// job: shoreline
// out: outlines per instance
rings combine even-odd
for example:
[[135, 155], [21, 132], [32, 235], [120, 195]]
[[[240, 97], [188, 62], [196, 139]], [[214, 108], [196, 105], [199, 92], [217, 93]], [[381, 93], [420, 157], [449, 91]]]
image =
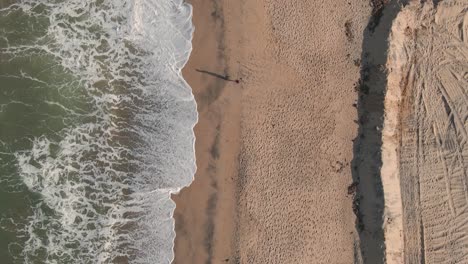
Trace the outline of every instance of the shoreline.
[[232, 250], [234, 241], [216, 242], [234, 236], [235, 222], [235, 179], [237, 155], [238, 122], [237, 122], [240, 104], [233, 93], [238, 86], [236, 82], [228, 82], [214, 75], [224, 76], [229, 75], [223, 43], [224, 39], [224, 23], [222, 17], [222, 7], [211, 1], [194, 0], [189, 2], [193, 8], [193, 21], [195, 28], [192, 44], [192, 51], [189, 61], [182, 70], [184, 78], [190, 85], [196, 101], [199, 115], [199, 121], [194, 129], [196, 137], [195, 146], [197, 169], [194, 180], [190, 186], [183, 189], [176, 195], [172, 196], [177, 205], [174, 213], [176, 236], [174, 247], [175, 255], [173, 263], [186, 264], [188, 259], [192, 263], [205, 263], [206, 259], [224, 260], [233, 254]]

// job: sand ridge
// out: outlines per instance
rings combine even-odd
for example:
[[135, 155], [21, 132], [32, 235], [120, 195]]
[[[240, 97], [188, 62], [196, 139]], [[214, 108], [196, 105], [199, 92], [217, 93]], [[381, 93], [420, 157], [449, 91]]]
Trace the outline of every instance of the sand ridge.
[[401, 196], [399, 168], [400, 134], [400, 107], [402, 98], [402, 79], [409, 67], [409, 59], [403, 47], [409, 36], [403, 31], [394, 28], [407, 28], [399, 23], [409, 23], [409, 20], [397, 20], [393, 23], [393, 30], [389, 38], [389, 48], [387, 64], [386, 66], [389, 73], [387, 79], [388, 83], [387, 90], [385, 97], [385, 116], [384, 127], [382, 133], [382, 162], [381, 175], [385, 200], [384, 225], [384, 229], [386, 252], [386, 263], [391, 264], [403, 263], [404, 259], [403, 244], [403, 212]]

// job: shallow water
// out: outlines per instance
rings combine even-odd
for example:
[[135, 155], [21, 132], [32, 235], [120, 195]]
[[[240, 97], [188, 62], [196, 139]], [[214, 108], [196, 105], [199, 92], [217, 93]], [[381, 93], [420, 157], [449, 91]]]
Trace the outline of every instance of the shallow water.
[[4, 263], [171, 263], [174, 236], [172, 212], [175, 206], [169, 195], [192, 182], [195, 169], [193, 145], [194, 140], [193, 127], [197, 119], [196, 106], [190, 89], [179, 73], [190, 53], [192, 32], [191, 7], [177, 0], [26, 0], [13, 3], [2, 2], [0, 12], [0, 256]]

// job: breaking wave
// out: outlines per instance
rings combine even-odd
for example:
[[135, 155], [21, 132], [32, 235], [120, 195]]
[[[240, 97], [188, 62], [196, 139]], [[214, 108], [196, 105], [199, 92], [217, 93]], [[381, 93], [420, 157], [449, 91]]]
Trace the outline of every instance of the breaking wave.
[[[9, 250], [15, 261], [23, 263], [170, 263], [173, 258], [174, 222], [172, 216], [175, 206], [169, 195], [192, 183], [195, 170], [193, 127], [197, 120], [196, 105], [190, 88], [179, 73], [190, 55], [193, 27], [191, 21], [192, 7], [179, 0], [24, 0], [0, 10], [3, 21], [10, 21], [15, 30], [8, 30], [6, 23], [0, 32], [1, 63], [9, 65], [2, 68], [1, 77], [12, 81], [10, 97], [0, 105], [4, 115], [21, 112], [32, 120], [21, 125], [29, 132], [0, 138], [2, 168], [12, 172], [1, 177], [8, 193], [20, 192], [23, 185], [31, 198], [23, 217], [2, 215], [1, 227], [16, 233], [19, 240], [9, 244]], [[15, 87], [15, 80], [20, 80], [21, 87]]]

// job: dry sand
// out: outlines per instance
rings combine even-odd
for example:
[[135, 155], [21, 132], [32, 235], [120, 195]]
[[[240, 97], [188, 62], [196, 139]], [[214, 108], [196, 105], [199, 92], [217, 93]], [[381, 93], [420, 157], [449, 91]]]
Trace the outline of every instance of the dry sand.
[[[389, 147], [383, 159], [384, 169], [382, 176], [386, 175], [387, 180], [384, 184], [387, 217], [386, 239], [387, 255], [392, 254], [393, 258], [391, 263], [468, 263], [468, 181], [467, 174], [468, 152], [467, 140], [468, 98], [468, 2], [464, 0], [448, 0], [422, 3], [414, 1], [400, 13], [393, 24], [388, 64], [389, 82], [386, 103], [387, 124], [394, 125], [388, 127], [384, 145]], [[401, 180], [401, 200], [386, 198], [398, 189], [393, 183]]]
[[[358, 131], [356, 107], [357, 95], [354, 85], [360, 77], [360, 66], [362, 38], [371, 10], [368, 1], [300, 1], [261, 0], [217, 1], [193, 0], [195, 32], [192, 55], [184, 71], [184, 76], [193, 89], [200, 114], [200, 121], [196, 127], [196, 151], [198, 170], [193, 184], [174, 198], [177, 204], [175, 215], [176, 220], [175, 263], [354, 263], [360, 257], [359, 236], [355, 227], [356, 218], [353, 212], [353, 188], [348, 195], [348, 188], [353, 182], [351, 163], [353, 158], [353, 141]], [[239, 79], [239, 83], [226, 81], [195, 69], [207, 71]]]
[[358, 239], [355, 229], [355, 217], [352, 210], [352, 196], [347, 193], [348, 186], [352, 183], [351, 162], [353, 155], [352, 141], [357, 134], [356, 109], [352, 107], [357, 98], [353, 85], [359, 78], [359, 69], [353, 61], [361, 57], [362, 30], [367, 22], [368, 7], [366, 2], [342, 2], [317, 1], [312, 4], [308, 1], [244, 1], [240, 13], [242, 30], [239, 45], [232, 47], [232, 56], [239, 64], [244, 82], [242, 86], [241, 143], [239, 178], [237, 250], [239, 263], [354, 263], [355, 253], [355, 244]]

